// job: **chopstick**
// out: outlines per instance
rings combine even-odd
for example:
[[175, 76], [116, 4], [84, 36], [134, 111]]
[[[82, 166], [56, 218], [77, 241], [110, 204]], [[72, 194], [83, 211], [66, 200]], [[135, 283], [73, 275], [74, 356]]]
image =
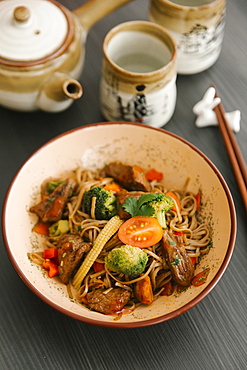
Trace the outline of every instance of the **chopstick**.
[[[222, 103], [221, 103], [215, 107], [214, 111], [216, 115], [222, 137], [234, 172], [238, 185], [244, 204], [246, 210], [247, 212], [247, 168], [243, 157], [241, 151], [239, 147], [236, 139], [227, 121]], [[215, 90], [215, 97], [219, 97], [215, 88], [215, 86], [211, 85]]]

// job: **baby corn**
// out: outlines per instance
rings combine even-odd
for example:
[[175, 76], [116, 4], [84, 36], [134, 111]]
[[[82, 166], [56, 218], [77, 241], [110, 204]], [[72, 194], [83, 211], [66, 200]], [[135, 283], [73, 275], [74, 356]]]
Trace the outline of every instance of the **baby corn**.
[[92, 248], [87, 255], [85, 259], [74, 277], [73, 281], [73, 285], [76, 290], [78, 290], [79, 289], [82, 282], [88, 272], [100, 253], [107, 242], [118, 230], [124, 221], [119, 218], [119, 216], [114, 216], [109, 220], [105, 226], [101, 231], [97, 237], [94, 243]]

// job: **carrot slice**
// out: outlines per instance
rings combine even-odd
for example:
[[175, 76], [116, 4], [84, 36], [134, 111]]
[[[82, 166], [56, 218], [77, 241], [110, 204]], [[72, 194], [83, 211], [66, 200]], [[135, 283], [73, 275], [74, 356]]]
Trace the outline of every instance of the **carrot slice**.
[[38, 222], [34, 227], [32, 230], [33, 232], [43, 235], [49, 235], [49, 231], [50, 223]]
[[[135, 285], [135, 294], [137, 299], [144, 304], [150, 305], [153, 302], [154, 298], [151, 283], [150, 277], [148, 276], [147, 276], [141, 280], [137, 281]], [[143, 274], [139, 275], [142, 276]]]
[[113, 184], [109, 184], [105, 186], [104, 185], [104, 189], [109, 191], [118, 192], [124, 189], [120, 186], [120, 185], [116, 183], [111, 183]]
[[[178, 206], [179, 210], [181, 210], [181, 204], [179, 199], [174, 192], [170, 191], [169, 191], [165, 194], [168, 196], [174, 199]], [[175, 204], [172, 209], [172, 210], [176, 211], [176, 209]]]
[[171, 281], [167, 282], [162, 288], [164, 288], [160, 295], [163, 296], [169, 296], [173, 294], [174, 290], [174, 288]]

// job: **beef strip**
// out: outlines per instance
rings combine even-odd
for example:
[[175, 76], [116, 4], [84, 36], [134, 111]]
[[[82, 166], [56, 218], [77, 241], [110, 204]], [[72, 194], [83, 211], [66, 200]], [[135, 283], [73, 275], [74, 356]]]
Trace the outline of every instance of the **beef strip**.
[[184, 247], [178, 237], [169, 231], [165, 230], [162, 238], [162, 242], [166, 257], [168, 258], [168, 265], [171, 271], [171, 273], [175, 282], [183, 286], [189, 286], [194, 275], [194, 266]]
[[77, 186], [77, 182], [72, 178], [68, 178], [62, 183], [58, 185], [55, 189], [49, 196], [36, 205], [30, 208], [30, 212], [34, 213], [38, 215], [41, 221], [46, 222], [55, 222], [61, 219], [64, 210], [67, 203], [68, 199], [71, 195]]
[[123, 164], [120, 162], [112, 162], [107, 165], [104, 168], [106, 175], [112, 177], [123, 187], [128, 190], [133, 190], [142, 191], [146, 192], [151, 190], [150, 185], [147, 179], [146, 180], [145, 174], [142, 168], [138, 166], [132, 166]]
[[58, 268], [59, 272], [59, 278], [64, 284], [68, 284], [70, 279], [79, 266], [82, 260], [84, 253], [90, 251], [91, 243], [85, 243], [79, 235], [69, 234], [65, 234], [60, 237], [57, 245], [59, 266]]
[[88, 306], [98, 312], [100, 312], [106, 314], [110, 314], [118, 312], [122, 310], [123, 308], [128, 302], [131, 296], [131, 292], [127, 290], [120, 288], [115, 288], [111, 290], [106, 294], [103, 293], [105, 289], [97, 289], [90, 292], [87, 295]]

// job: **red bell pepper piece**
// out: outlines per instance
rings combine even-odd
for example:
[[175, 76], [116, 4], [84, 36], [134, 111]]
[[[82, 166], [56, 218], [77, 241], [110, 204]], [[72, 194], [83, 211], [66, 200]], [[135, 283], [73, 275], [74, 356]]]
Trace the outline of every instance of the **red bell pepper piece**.
[[196, 257], [190, 257], [191, 260], [193, 264], [196, 264]]
[[194, 286], [199, 286], [205, 283], [207, 279], [207, 277], [210, 271], [210, 268], [207, 268], [205, 269], [196, 275], [194, 277], [192, 280], [191, 284]]
[[146, 179], [149, 181], [158, 180], [156, 181], [161, 181], [163, 178], [163, 173], [158, 171], [154, 169], [149, 169], [151, 170], [147, 171], [146, 175]]
[[198, 210], [200, 208], [201, 204], [201, 193], [199, 192], [195, 195], [196, 203], [196, 210]]
[[53, 261], [49, 260], [45, 260], [42, 265], [43, 265], [43, 266], [47, 271], [48, 269], [48, 276], [51, 278], [57, 275], [58, 275], [58, 267]]
[[103, 270], [104, 270], [105, 266], [104, 263], [102, 263], [95, 261], [93, 265], [93, 268], [95, 272], [99, 272]]
[[183, 236], [183, 232], [181, 231], [174, 231], [173, 233], [174, 235]]
[[47, 248], [49, 249], [45, 249], [43, 252], [43, 258], [46, 259], [50, 259], [54, 258], [58, 256], [58, 253], [57, 248]]

